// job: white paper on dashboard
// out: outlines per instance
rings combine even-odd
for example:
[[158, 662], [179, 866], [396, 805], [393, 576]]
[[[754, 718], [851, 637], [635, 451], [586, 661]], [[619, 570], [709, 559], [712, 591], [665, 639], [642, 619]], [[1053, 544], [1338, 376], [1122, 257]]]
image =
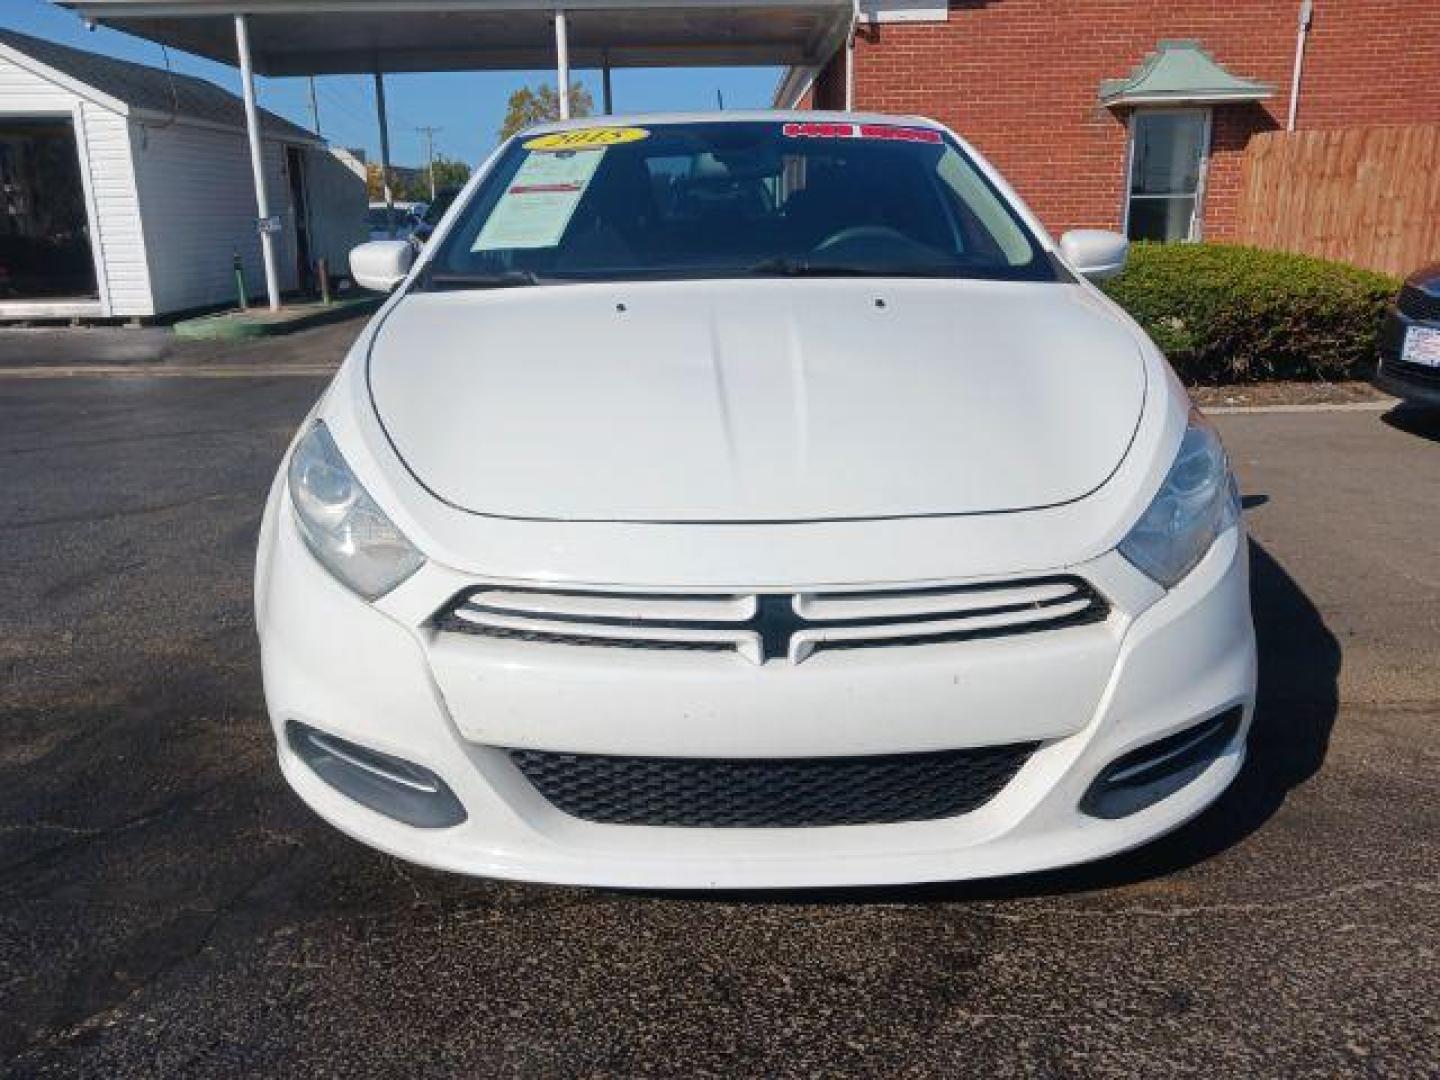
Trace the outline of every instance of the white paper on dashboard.
[[533, 152], [519, 168], [505, 193], [498, 202], [472, 246], [474, 252], [501, 250], [554, 247], [558, 244], [605, 153], [604, 149], [561, 153]]

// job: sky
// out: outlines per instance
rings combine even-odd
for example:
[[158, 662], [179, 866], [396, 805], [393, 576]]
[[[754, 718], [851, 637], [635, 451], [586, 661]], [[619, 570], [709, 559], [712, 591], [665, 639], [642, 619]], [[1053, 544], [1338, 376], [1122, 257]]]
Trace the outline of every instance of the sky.
[[[421, 125], [437, 126], [435, 152], [475, 165], [493, 148], [509, 94], [520, 85], [553, 82], [554, 71], [396, 74], [385, 77], [392, 164], [413, 166], [424, 162], [424, 140], [415, 129]], [[780, 72], [773, 68], [732, 68], [724, 69], [618, 69], [611, 76], [616, 111], [695, 110], [715, 108], [718, 91], [728, 109], [768, 107]], [[110, 29], [87, 30], [76, 15], [45, 0], [0, 0], [0, 26], [72, 46], [158, 67], [165, 65], [160, 45]], [[364, 148], [372, 160], [379, 159], [378, 132], [371, 76], [327, 76], [316, 79], [321, 135], [336, 144]], [[306, 127], [312, 127], [307, 80], [302, 78], [256, 79], [260, 105]], [[240, 77], [234, 68], [170, 49], [170, 62], [175, 71], [207, 78], [238, 94]], [[573, 75], [589, 89], [598, 106], [601, 92], [598, 73], [578, 69]]]

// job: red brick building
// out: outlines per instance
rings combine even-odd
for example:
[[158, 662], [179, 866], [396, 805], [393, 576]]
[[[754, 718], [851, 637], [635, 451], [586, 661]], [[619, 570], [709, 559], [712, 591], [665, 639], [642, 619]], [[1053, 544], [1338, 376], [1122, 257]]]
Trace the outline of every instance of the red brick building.
[[[1286, 128], [1293, 103], [1298, 130], [1440, 122], [1440, 0], [1144, 0], [863, 0], [849, 77], [855, 109], [930, 116], [951, 126], [992, 159], [1054, 233], [1080, 226], [1126, 229], [1134, 236], [1225, 240], [1236, 234], [1241, 156], [1254, 133]], [[847, 54], [843, 50], [820, 71], [791, 71], [780, 87], [776, 103], [843, 109], [846, 100]], [[1303, 51], [1298, 93], [1292, 103], [1298, 43]]]

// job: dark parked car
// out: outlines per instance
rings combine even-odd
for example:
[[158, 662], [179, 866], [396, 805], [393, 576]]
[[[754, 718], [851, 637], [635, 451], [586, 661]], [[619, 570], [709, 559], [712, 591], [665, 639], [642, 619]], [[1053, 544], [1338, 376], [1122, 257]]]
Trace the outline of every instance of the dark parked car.
[[1382, 333], [1381, 360], [1375, 382], [1383, 389], [1408, 401], [1440, 407], [1440, 262], [1417, 272], [1407, 279], [1385, 321]]
[[442, 187], [436, 194], [434, 199], [429, 205], [423, 217], [416, 227], [412, 235], [416, 239], [423, 242], [429, 239], [440, 220], [462, 190], [462, 186]]

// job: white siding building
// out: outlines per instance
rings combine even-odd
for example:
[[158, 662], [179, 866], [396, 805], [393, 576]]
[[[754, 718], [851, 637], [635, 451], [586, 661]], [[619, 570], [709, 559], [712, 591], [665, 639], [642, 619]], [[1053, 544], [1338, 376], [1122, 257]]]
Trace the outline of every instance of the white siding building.
[[[234, 262], [238, 256], [250, 296], [264, 296], [264, 279], [241, 99], [206, 81], [87, 52], [0, 29], [0, 320], [57, 318], [144, 318], [235, 302], [237, 289]], [[281, 217], [279, 260], [281, 289], [297, 289], [319, 257], [343, 272], [349, 248], [365, 239], [366, 185], [313, 134], [270, 113], [261, 114], [272, 213]]]

